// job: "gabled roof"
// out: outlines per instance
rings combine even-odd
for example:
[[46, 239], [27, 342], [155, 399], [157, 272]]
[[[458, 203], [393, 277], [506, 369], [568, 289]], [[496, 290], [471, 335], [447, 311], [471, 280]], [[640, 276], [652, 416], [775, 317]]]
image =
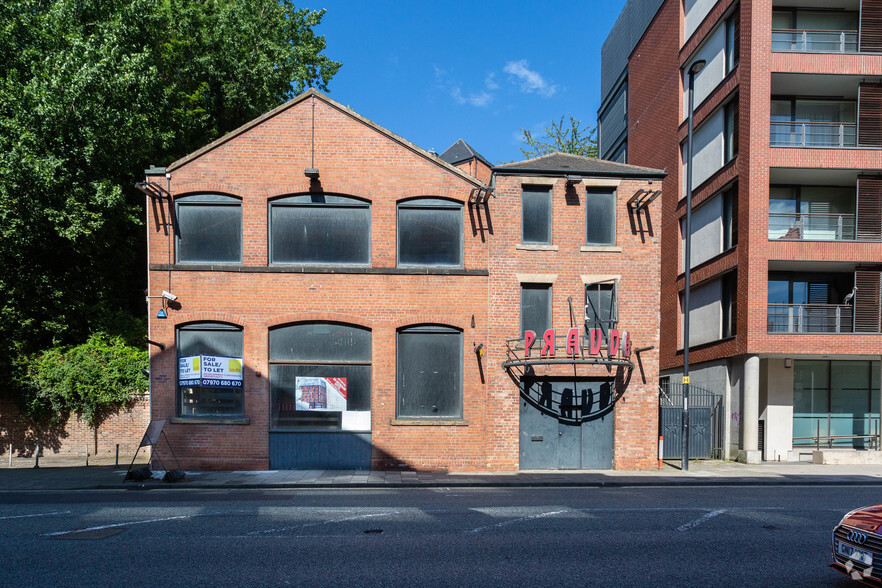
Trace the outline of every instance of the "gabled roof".
[[559, 175], [564, 174], [609, 177], [655, 178], [661, 179], [668, 175], [663, 170], [625, 164], [559, 152], [549, 154], [527, 160], [500, 165], [492, 168], [494, 172], [500, 175]]
[[472, 159], [477, 159], [489, 167], [493, 165], [462, 139], [459, 139], [439, 156], [440, 158], [453, 165]]
[[166, 171], [170, 172], [196, 159], [277, 115], [308, 99], [313, 97], [349, 116], [426, 159], [477, 186], [486, 187], [481, 181], [461, 170], [437, 156], [423, 149], [335, 101], [317, 90], [311, 88], [289, 101], [230, 132], [188, 155], [174, 162], [167, 167]]

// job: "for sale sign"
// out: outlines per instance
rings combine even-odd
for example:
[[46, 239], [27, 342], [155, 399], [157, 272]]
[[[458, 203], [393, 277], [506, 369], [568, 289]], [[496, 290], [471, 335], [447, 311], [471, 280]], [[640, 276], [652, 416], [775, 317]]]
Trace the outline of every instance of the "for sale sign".
[[179, 358], [179, 372], [178, 376], [180, 387], [229, 387], [238, 388], [243, 386], [243, 358], [237, 358], [217, 356], [202, 355]]

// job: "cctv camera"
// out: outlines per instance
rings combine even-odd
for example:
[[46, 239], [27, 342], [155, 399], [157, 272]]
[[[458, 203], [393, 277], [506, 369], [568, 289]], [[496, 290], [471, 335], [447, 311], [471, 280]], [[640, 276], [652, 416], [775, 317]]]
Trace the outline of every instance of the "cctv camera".
[[177, 296], [167, 291], [162, 291], [162, 292], [161, 296], [166, 299], [171, 301], [175, 301], [177, 298]]

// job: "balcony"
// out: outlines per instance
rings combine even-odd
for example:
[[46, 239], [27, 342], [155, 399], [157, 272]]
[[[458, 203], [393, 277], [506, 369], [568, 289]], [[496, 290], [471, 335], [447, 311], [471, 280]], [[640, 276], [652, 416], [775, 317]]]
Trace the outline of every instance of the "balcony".
[[855, 214], [790, 213], [781, 213], [769, 212], [769, 239], [825, 241], [853, 241], [855, 237]]
[[856, 122], [815, 121], [809, 122], [784, 122], [771, 120], [770, 141], [772, 147], [800, 147], [837, 148], [856, 147]]
[[772, 52], [781, 52], [824, 53], [858, 53], [858, 30], [821, 30], [799, 29], [773, 29], [772, 34]]
[[768, 304], [767, 314], [768, 328], [768, 333], [854, 333], [854, 310], [852, 306], [847, 304]]

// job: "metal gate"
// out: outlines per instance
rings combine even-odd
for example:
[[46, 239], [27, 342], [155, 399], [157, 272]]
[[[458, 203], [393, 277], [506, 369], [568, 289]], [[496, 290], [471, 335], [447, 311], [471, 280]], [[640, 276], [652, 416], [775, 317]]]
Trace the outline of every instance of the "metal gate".
[[[722, 394], [716, 394], [705, 388], [690, 384], [689, 393], [689, 419], [690, 423], [689, 446], [689, 459], [711, 459], [720, 457], [722, 453], [723, 421], [722, 416]], [[683, 383], [663, 382], [659, 387], [660, 433], [664, 440], [663, 459], [678, 459], [682, 457]]]

